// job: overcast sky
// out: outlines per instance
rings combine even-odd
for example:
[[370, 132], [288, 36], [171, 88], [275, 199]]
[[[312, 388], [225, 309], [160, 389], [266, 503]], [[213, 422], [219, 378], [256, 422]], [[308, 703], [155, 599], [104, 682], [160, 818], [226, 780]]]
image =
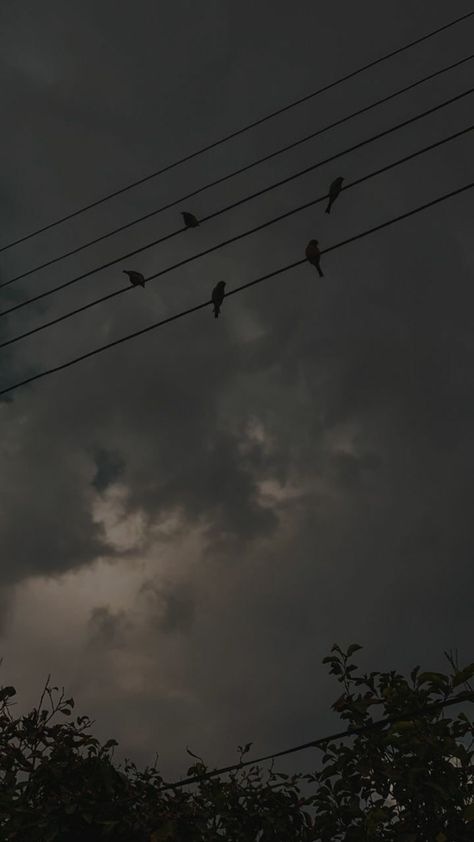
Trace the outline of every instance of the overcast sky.
[[[75, 698], [77, 714], [92, 716], [97, 737], [118, 739], [117, 761], [127, 756], [143, 768], [159, 753], [164, 776], [181, 775], [189, 765], [186, 744], [212, 765], [233, 761], [237, 744], [253, 740], [257, 755], [314, 738], [339, 725], [329, 706], [340, 693], [321, 662], [333, 643], [362, 643], [361, 665], [369, 669], [447, 668], [442, 650], [458, 647], [461, 662], [473, 661], [472, 585], [474, 441], [472, 193], [467, 193], [322, 258], [323, 279], [307, 264], [225, 300], [218, 322], [209, 308], [15, 392], [0, 404], [0, 657], [0, 682], [18, 688], [17, 716], [36, 705], [47, 676]], [[2, 96], [0, 243], [7, 242], [164, 165], [470, 10], [468, 1], [338, 0], [324, 4], [271, 2], [112, 0], [3, 0], [0, 16]], [[473, 180], [471, 134], [342, 194], [329, 217], [320, 204], [2, 351], [0, 388], [206, 299], [221, 278], [231, 288], [303, 257], [308, 240], [316, 236], [322, 249]], [[185, 193], [472, 52], [472, 19], [131, 192], [0, 255], [2, 281]], [[350, 181], [472, 123], [472, 98], [468, 98], [193, 230], [0, 320], [0, 340], [126, 284], [123, 267], [149, 274], [326, 192], [336, 175]], [[202, 216], [465, 90], [472, 84], [472, 64], [467, 64], [274, 160], [0, 292], [1, 309], [178, 228], [182, 209]]]

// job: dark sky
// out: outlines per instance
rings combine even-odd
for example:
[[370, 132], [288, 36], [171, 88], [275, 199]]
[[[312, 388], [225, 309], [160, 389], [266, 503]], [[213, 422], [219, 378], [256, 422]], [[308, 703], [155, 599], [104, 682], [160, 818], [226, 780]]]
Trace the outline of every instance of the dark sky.
[[[98, 737], [119, 739], [118, 759], [127, 756], [143, 767], [159, 752], [164, 775], [180, 775], [188, 767], [186, 744], [212, 764], [232, 762], [237, 744], [252, 740], [258, 754], [322, 735], [339, 724], [329, 706], [340, 693], [320, 662], [333, 643], [362, 643], [361, 664], [369, 669], [447, 668], [442, 650], [458, 647], [461, 661], [472, 661], [472, 501], [474, 454], [472, 194], [466, 194], [323, 258], [324, 279], [307, 264], [227, 299], [217, 323], [210, 308], [16, 392], [0, 406], [0, 566], [0, 682], [18, 687], [18, 715], [36, 705], [47, 674], [76, 701], [77, 713], [92, 716]], [[277, 2], [76, 0], [4, 1], [0, 13], [2, 97], [0, 240], [7, 242], [127, 183], [471, 9], [467, 1], [414, 4], [411, 0], [312, 2]], [[1, 352], [1, 387], [206, 299], [217, 280], [226, 279], [227, 290], [303, 257], [307, 240], [316, 236], [323, 248], [473, 180], [472, 134], [342, 194], [330, 217], [314, 207]], [[164, 176], [0, 256], [2, 281], [147, 211], [472, 52], [474, 29], [470, 20]], [[471, 123], [470, 97], [281, 188], [1, 321], [1, 340], [124, 284], [123, 267], [149, 274], [322, 194], [337, 174], [351, 181]], [[200, 217], [470, 87], [471, 63], [183, 205]], [[179, 207], [1, 291], [1, 309], [179, 227]]]

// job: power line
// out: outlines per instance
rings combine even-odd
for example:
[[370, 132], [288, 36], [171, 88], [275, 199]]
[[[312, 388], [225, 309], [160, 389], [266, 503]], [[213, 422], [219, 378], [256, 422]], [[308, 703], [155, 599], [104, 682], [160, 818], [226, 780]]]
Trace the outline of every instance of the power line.
[[[243, 232], [217, 244], [204, 251], [185, 259], [179, 263], [152, 275], [145, 279], [146, 282], [163, 275], [172, 270], [219, 249], [224, 246], [242, 239], [327, 199], [328, 193], [321, 196]], [[73, 310], [52, 319], [0, 343], [0, 349], [26, 338], [87, 310], [99, 304], [134, 288], [127, 286], [92, 301]], [[390, 170], [425, 153], [443, 145], [466, 134], [474, 129], [474, 124], [445, 138], [380, 168], [346, 185], [343, 190], [349, 189]]]
[[372, 722], [364, 726], [350, 728], [277, 752], [251, 760], [244, 761], [187, 778], [177, 782], [165, 784], [160, 787], [158, 791], [173, 789], [192, 784], [247, 767], [312, 748], [325, 748], [330, 742], [352, 736], [357, 736], [387, 725], [414, 717], [418, 717], [425, 712], [429, 713], [441, 709], [468, 701], [474, 701], [472, 692], [458, 693], [454, 698], [425, 705], [422, 709], [402, 712], [396, 715]]
[[[203, 222], [208, 221], [298, 178], [332, 161], [361, 148], [425, 117], [473, 93], [474, 88], [471, 88], [441, 103], [368, 138], [352, 146], [345, 149], [270, 185], [244, 197], [202, 218]], [[164, 242], [180, 234], [185, 229], [179, 229], [155, 240], [77, 276], [37, 295], [16, 304], [0, 312], [0, 318], [55, 293], [116, 264]], [[164, 274], [176, 268], [213, 251], [217, 248], [234, 240], [230, 239], [219, 245], [210, 248], [163, 270], [159, 274]], [[95, 301], [90, 306], [114, 296], [128, 291], [133, 288], [127, 286]]]
[[[102, 352], [153, 330], [209, 306], [213, 301], [211, 299], [175, 314], [146, 327], [101, 346], [63, 363], [31, 376], [8, 387], [0, 390], [0, 397], [22, 386], [74, 365], [86, 359], [94, 356]], [[378, 225], [350, 237], [321, 251], [322, 255], [349, 244], [412, 216], [464, 192], [474, 187], [474, 181], [407, 212]], [[306, 259], [302, 259], [260, 277], [236, 288], [224, 295], [228, 297], [277, 275], [306, 263]]]
[[[418, 79], [414, 82], [347, 115], [285, 146], [198, 188], [141, 216], [64, 253], [32, 268], [0, 284], [0, 289], [29, 276], [34, 273], [57, 263], [132, 227], [188, 200], [201, 193], [276, 157], [321, 135], [331, 129], [339, 126], [403, 94], [430, 80], [458, 67], [474, 58], [474, 53], [450, 65], [444, 67], [428, 75]], [[177, 233], [182, 233], [188, 229], [182, 227]]]
[[179, 159], [139, 179], [49, 223], [1, 247], [0, 252], [4, 251], [79, 215], [99, 205], [176, 167], [228, 141], [318, 95], [327, 91], [369, 69], [397, 55], [470, 18], [474, 12], [469, 12], [396, 49], [348, 73], [310, 93], [262, 117]]

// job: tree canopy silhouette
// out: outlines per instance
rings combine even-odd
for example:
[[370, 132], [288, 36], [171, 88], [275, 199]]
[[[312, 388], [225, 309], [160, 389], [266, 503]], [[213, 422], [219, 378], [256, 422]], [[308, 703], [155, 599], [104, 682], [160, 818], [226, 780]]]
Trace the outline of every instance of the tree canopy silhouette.
[[[361, 647], [353, 643], [345, 652], [336, 644], [324, 661], [342, 690], [332, 707], [354, 732], [348, 739], [325, 739], [315, 772], [289, 775], [256, 764], [242, 765], [252, 743], [240, 747], [237, 769], [211, 778], [205, 762], [188, 750], [196, 761], [187, 772], [198, 779], [192, 786], [167, 785], [154, 765], [141, 772], [127, 759], [123, 770], [113, 764], [111, 755], [117, 742], [111, 738], [102, 746], [88, 731], [92, 723], [87, 716], [51, 724], [56, 714], [71, 718], [74, 699], [52, 699], [58, 688], [45, 686], [38, 708], [15, 720], [11, 711], [15, 687], [5, 685], [0, 691], [0, 835], [3, 842], [77, 842], [103, 840], [118, 842], [251, 842], [371, 842], [472, 842], [474, 836], [473, 748], [474, 726], [465, 709], [474, 699], [469, 681], [474, 675], [474, 663], [462, 669], [449, 653], [450, 674], [422, 671], [416, 666], [407, 678], [395, 671], [362, 673], [352, 658]], [[453, 701], [465, 701], [464, 710], [451, 705]], [[47, 696], [51, 710], [42, 704]]]

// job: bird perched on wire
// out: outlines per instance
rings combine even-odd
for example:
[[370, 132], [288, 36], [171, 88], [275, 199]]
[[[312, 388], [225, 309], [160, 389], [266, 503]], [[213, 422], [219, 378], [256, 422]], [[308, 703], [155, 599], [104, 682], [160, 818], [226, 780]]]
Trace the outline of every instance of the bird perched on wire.
[[186, 228], [194, 228], [199, 226], [199, 222], [196, 217], [192, 214], [188, 212], [181, 212]]
[[305, 251], [307, 260], [313, 265], [314, 265], [318, 272], [320, 277], [325, 276], [320, 266], [320, 258], [321, 254], [318, 246], [318, 242], [315, 238], [309, 241]]
[[145, 279], [142, 273], [136, 271], [124, 270], [122, 271], [128, 276], [130, 281], [133, 286], [140, 286], [144, 288], [145, 284]]
[[218, 318], [220, 311], [221, 306], [223, 302], [225, 295], [225, 289], [226, 283], [223, 281], [219, 281], [212, 291], [212, 300], [214, 308], [214, 314], [215, 318]]
[[342, 189], [342, 183], [345, 179], [342, 177], [337, 177], [331, 184], [329, 190], [329, 201], [325, 212], [329, 214], [331, 209], [332, 205], [339, 195]]

